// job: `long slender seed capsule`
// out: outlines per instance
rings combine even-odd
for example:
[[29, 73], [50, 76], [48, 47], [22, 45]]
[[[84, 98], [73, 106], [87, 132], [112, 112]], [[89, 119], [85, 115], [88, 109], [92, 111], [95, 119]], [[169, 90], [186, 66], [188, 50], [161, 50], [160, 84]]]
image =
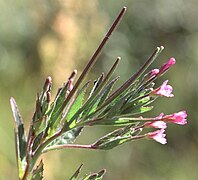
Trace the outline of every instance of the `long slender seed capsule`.
[[126, 11], [126, 7], [123, 7], [119, 14], [115, 20], [105, 36], [100, 44], [90, 59], [88, 63], [78, 79], [72, 90], [64, 102], [61, 108], [61, 112], [62, 111], [71, 98], [73, 96], [77, 89], [83, 81], [85, 77], [90, 70], [94, 64], [96, 62], [97, 58], [108, 41], [110, 37], [115, 30], [122, 18]]

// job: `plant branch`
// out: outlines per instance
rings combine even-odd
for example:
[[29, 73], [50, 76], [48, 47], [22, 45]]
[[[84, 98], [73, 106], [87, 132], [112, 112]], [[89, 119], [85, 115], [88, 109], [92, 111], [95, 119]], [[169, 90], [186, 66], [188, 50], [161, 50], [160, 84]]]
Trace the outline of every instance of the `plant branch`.
[[97, 148], [95, 147], [91, 144], [92, 145], [87, 145], [73, 144], [64, 144], [62, 145], [55, 145], [47, 148], [42, 151], [42, 153], [44, 153], [54, 150], [65, 149], [69, 148], [82, 149], [92, 149], [92, 150]]

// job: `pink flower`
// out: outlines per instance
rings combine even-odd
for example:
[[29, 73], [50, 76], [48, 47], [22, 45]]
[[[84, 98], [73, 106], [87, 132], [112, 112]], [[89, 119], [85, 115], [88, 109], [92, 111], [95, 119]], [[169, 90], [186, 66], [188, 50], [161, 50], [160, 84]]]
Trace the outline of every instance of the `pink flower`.
[[175, 57], [174, 59], [173, 57], [169, 59], [168, 62], [162, 65], [159, 70], [159, 74], [161, 75], [168, 70], [171, 66], [175, 64], [176, 62]]
[[155, 130], [157, 131], [147, 133], [146, 135], [147, 137], [156, 141], [162, 144], [166, 144], [167, 142], [166, 137], [165, 139], [166, 134], [164, 134], [165, 130], [163, 129], [159, 129], [161, 130]]
[[146, 122], [144, 125], [147, 127], [152, 127], [156, 128], [165, 129], [167, 127], [166, 122], [162, 121], [156, 121], [152, 122]]
[[151, 94], [158, 95], [159, 96], [172, 97], [175, 95], [172, 94], [172, 90], [173, 90], [172, 86], [168, 85], [167, 84], [168, 80], [164, 81], [162, 85], [151, 92]]
[[177, 124], [183, 125], [187, 124], [187, 120], [186, 118], [187, 116], [186, 111], [182, 111], [169, 115], [167, 115], [162, 118], [163, 121]]

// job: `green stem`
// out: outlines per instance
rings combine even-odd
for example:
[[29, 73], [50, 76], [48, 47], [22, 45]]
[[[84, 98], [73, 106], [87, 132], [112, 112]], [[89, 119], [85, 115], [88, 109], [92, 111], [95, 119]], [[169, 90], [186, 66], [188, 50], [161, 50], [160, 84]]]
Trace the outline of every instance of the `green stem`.
[[29, 169], [31, 172], [36, 162], [42, 153], [43, 149], [50, 143], [55, 139], [60, 136], [63, 132], [62, 130], [58, 132], [51, 137], [39, 146], [37, 150], [32, 154], [32, 158]]

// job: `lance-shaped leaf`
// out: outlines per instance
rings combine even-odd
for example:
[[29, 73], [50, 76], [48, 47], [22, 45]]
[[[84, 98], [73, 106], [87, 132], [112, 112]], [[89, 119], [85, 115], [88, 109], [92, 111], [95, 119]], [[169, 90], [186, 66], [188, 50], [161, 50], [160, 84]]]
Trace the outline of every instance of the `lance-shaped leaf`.
[[82, 168], [83, 164], [82, 163], [72, 176], [69, 180], [76, 180]]
[[58, 127], [54, 127], [53, 127], [55, 123], [56, 125], [57, 126], [58, 122], [60, 122], [60, 109], [65, 99], [68, 88], [69, 82], [68, 82], [63, 85], [63, 86], [59, 91], [52, 105], [51, 106], [51, 110], [50, 108], [48, 115], [49, 113], [49, 120], [48, 127], [53, 128], [51, 129], [55, 129]]
[[88, 119], [90, 118], [94, 116], [95, 116], [95, 112], [97, 108], [99, 105], [100, 104], [105, 101], [105, 100], [109, 95], [112, 90], [112, 89], [119, 77], [117, 77], [113, 79], [110, 83], [105, 86], [102, 90], [95, 98], [95, 100], [94, 98], [87, 107], [88, 108], [85, 108], [82, 114], [83, 121], [84, 120]]
[[17, 155], [18, 164], [19, 170], [19, 175], [22, 170], [24, 170], [25, 164], [26, 151], [27, 143], [24, 127], [21, 116], [20, 115], [17, 105], [13, 97], [12, 99], [11, 97], [10, 101], [13, 114], [16, 125], [15, 131], [16, 137], [16, 150], [18, 154]]
[[139, 106], [141, 107], [136, 106], [136, 107], [130, 110], [129, 109], [130, 113], [126, 114], [127, 116], [131, 117], [132, 115], [141, 114], [152, 110], [153, 108], [153, 106]]
[[101, 180], [106, 172], [106, 170], [104, 169], [102, 170], [97, 173], [91, 173], [87, 174], [81, 178], [79, 179], [82, 180]]
[[73, 129], [72, 129], [64, 133], [60, 136], [58, 137], [47, 146], [44, 150], [45, 152], [50, 146], [50, 149], [54, 149], [52, 147], [57, 145], [72, 144], [80, 134], [83, 128], [84, 127], [78, 127]]
[[84, 123], [85, 126], [101, 125], [105, 125], [118, 126], [131, 125], [135, 125], [137, 123], [137, 119], [130, 118], [126, 118], [122, 117], [124, 118], [116, 117], [111, 118], [107, 119], [103, 118], [91, 120], [87, 122]]
[[65, 119], [66, 123], [65, 121], [65, 125], [67, 125], [67, 122], [70, 126], [70, 128], [74, 127], [76, 123], [76, 121], [79, 117], [80, 119], [80, 114], [77, 115], [79, 116], [75, 116], [74, 118], [74, 116], [78, 111], [81, 107], [83, 103], [84, 97], [85, 94], [87, 89], [90, 82], [89, 80], [81, 89], [82, 90], [79, 90], [73, 103], [71, 106], [71, 109], [70, 107], [69, 111], [64, 119]]
[[43, 164], [42, 159], [39, 164], [36, 168], [37, 169], [33, 170], [33, 172], [31, 180], [42, 180], [43, 178]]
[[123, 107], [121, 114], [122, 115], [126, 114], [124, 115], [131, 114], [129, 115], [135, 114], [142, 113], [152, 110], [153, 107], [152, 106], [148, 107], [146, 106], [152, 103], [156, 98], [150, 97], [151, 96], [147, 96], [143, 98], [138, 100], [139, 101], [131, 102], [130, 102]]
[[97, 149], [106, 150], [112, 149], [113, 148], [117, 146], [127, 142], [133, 140], [133, 138], [131, 132], [132, 132], [131, 128], [132, 126], [130, 125], [128, 126], [127, 126], [123, 128], [118, 129], [104, 136], [95, 142], [92, 146]]
[[120, 77], [117, 77], [115, 78], [108, 84], [104, 88], [94, 100], [89, 104], [89, 108], [86, 110], [85, 110], [83, 114], [85, 117], [86, 119], [86, 116], [90, 115], [91, 113], [95, 114], [94, 113], [98, 106], [104, 102], [109, 95], [113, 88], [113, 87], [118, 79]]

